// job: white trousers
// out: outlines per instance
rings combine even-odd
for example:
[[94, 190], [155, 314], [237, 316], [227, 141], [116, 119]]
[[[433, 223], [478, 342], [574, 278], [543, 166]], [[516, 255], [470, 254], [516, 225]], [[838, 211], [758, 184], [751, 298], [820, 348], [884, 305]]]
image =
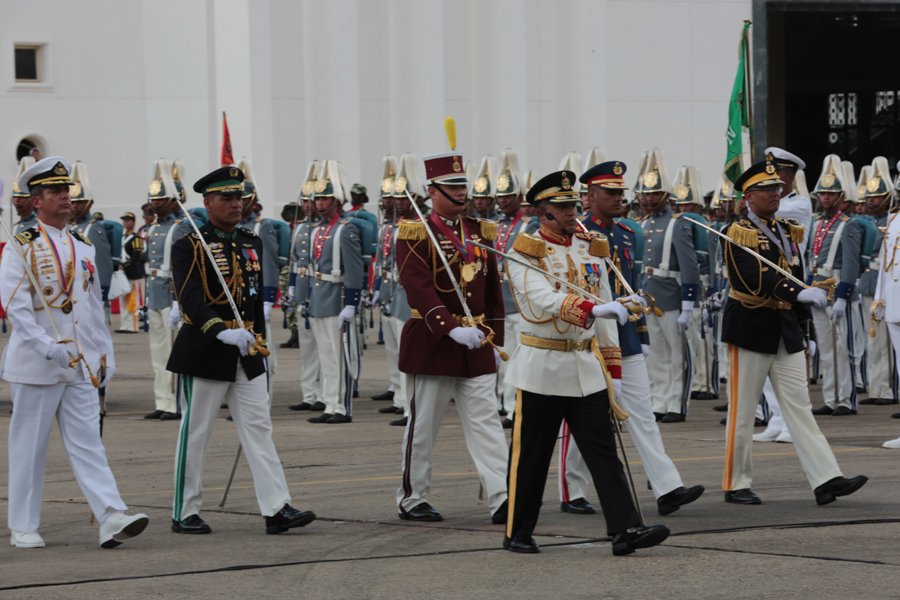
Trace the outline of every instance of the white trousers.
[[175, 374], [165, 369], [173, 346], [172, 332], [169, 325], [170, 306], [160, 310], [148, 310], [148, 328], [152, 368], [154, 373], [154, 387], [155, 409], [173, 413], [177, 412], [175, 393]]
[[[683, 485], [678, 469], [666, 453], [661, 435], [651, 407], [649, 379], [646, 362], [642, 354], [622, 357], [622, 389], [618, 399], [625, 410], [631, 415], [626, 422], [626, 426], [641, 459], [644, 470], [657, 499]], [[560, 489], [561, 501], [568, 502], [573, 499], [586, 497], [591, 479], [589, 472], [574, 441], [567, 435], [563, 436], [560, 454]], [[567, 427], [563, 428], [568, 435]]]
[[41, 385], [10, 383], [10, 390], [13, 409], [9, 432], [8, 527], [12, 530], [27, 532], [37, 531], [39, 527], [46, 458], [51, 427], [55, 416], [58, 423], [62, 441], [76, 480], [98, 522], [102, 523], [113, 512], [126, 510], [126, 506], [120, 495], [100, 436], [98, 391], [88, 382]]
[[[853, 304], [848, 303], [845, 316], [833, 324], [830, 318], [832, 307], [811, 309], [815, 328], [819, 360], [819, 367], [823, 377], [822, 393], [826, 405], [832, 408], [842, 406], [856, 410], [855, 376], [852, 366], [851, 348], [853, 339], [852, 329], [853, 323], [848, 318]], [[837, 393], [835, 378], [837, 374]], [[780, 400], [785, 397], [779, 393]], [[835, 374], [835, 362], [838, 366]]]
[[316, 340], [311, 328], [306, 330], [303, 317], [298, 317], [298, 342], [301, 362], [300, 377], [301, 389], [303, 401], [312, 404], [323, 400], [321, 367]]
[[900, 352], [897, 351], [900, 346], [900, 323], [893, 322], [891, 323], [886, 323], [888, 333], [892, 347], [894, 364], [893, 365], [895, 376], [899, 369], [900, 371]]
[[[382, 334], [384, 343], [388, 374], [388, 390], [394, 392], [394, 406], [402, 407], [398, 400], [401, 373], [398, 366], [399, 358], [399, 331], [393, 322], [398, 320], [391, 316], [381, 315]], [[400, 323], [402, 329], [402, 320]]]
[[399, 370], [398, 366], [399, 352], [399, 342], [405, 321], [392, 316], [383, 320], [383, 328], [386, 348], [387, 347], [388, 331], [390, 331], [397, 344], [397, 356], [389, 363], [396, 372], [396, 384], [392, 383], [394, 393], [393, 405], [397, 408], [402, 409], [405, 416], [409, 416], [409, 405], [407, 388], [409, 376]]
[[409, 510], [427, 499], [431, 485], [433, 448], [444, 415], [451, 398], [455, 400], [468, 450], [478, 472], [492, 515], [507, 498], [508, 444], [496, 409], [495, 374], [487, 374], [471, 378], [462, 378], [424, 375], [410, 375], [408, 388], [410, 407], [410, 415], [404, 434], [402, 449], [402, 481], [395, 497], [401, 509]]
[[139, 331], [139, 312], [144, 303], [144, 279], [130, 281], [132, 287], [129, 293], [119, 297], [120, 323], [119, 329], [135, 332]]
[[853, 338], [853, 347], [854, 351], [851, 356], [853, 363], [855, 382], [856, 386], [868, 388], [868, 377], [866, 363], [867, 338], [866, 321], [863, 317], [863, 305], [861, 301], [855, 301], [851, 303], [850, 314]]
[[344, 358], [341, 352], [341, 335], [338, 326], [338, 316], [333, 317], [310, 318], [311, 331], [314, 337], [319, 360], [322, 396], [318, 399], [326, 404], [325, 412], [327, 414], [348, 414], [347, 408], [344, 403], [342, 375], [343, 363]]
[[680, 311], [664, 311], [661, 317], [655, 316], [652, 312], [647, 315], [647, 321], [650, 344], [648, 360], [653, 412], [687, 414], [691, 374], [690, 353], [685, 353], [685, 336], [676, 322]]
[[702, 323], [702, 309], [697, 307], [692, 310], [692, 318], [687, 334], [690, 339], [690, 346], [692, 350], [692, 384], [691, 391], [706, 392], [712, 392], [711, 380], [712, 362], [712, 330]]
[[[896, 399], [893, 383], [893, 350], [886, 321], [872, 321], [870, 310], [873, 301], [873, 297], [863, 296], [863, 315], [866, 320], [865, 326], [867, 347], [866, 364], [868, 375], [868, 395], [872, 398]], [[869, 334], [869, 330], [874, 328], [874, 337]]]
[[[498, 410], [507, 410], [508, 418], [512, 419], [515, 412], [518, 390], [505, 382], [508, 361], [501, 361], [498, 370], [497, 388]], [[519, 313], [506, 314], [504, 325], [504, 344], [501, 350], [511, 357], [519, 342], [519, 334], [521, 330], [523, 319]]]
[[[770, 431], [776, 431], [780, 432], [785, 429], [784, 420], [777, 395], [772, 384], [771, 379], [767, 377], [763, 387], [763, 393], [768, 411], [768, 422], [766, 432]], [[758, 411], [755, 416], [759, 416]]]
[[806, 378], [805, 354], [801, 352], [789, 354], [781, 342], [777, 354], [757, 353], [730, 344], [729, 407], [726, 434], [726, 456], [722, 488], [727, 491], [750, 488], [752, 481], [752, 438], [755, 412], [766, 377], [770, 377], [787, 428], [793, 440], [801, 465], [810, 485], [813, 489], [831, 479], [842, 475], [830, 446], [818, 426], [812, 413]]
[[175, 474], [175, 496], [173, 506], [173, 518], [177, 521], [201, 512], [203, 496], [203, 471], [206, 452], [219, 409], [224, 400], [228, 405], [243, 452], [251, 471], [260, 513], [264, 516], [272, 516], [291, 500], [281, 463], [272, 438], [272, 425], [269, 410], [266, 373], [249, 380], [239, 364], [234, 382], [222, 381], [186, 376], [182, 378], [185, 386], [184, 403], [176, 455]]

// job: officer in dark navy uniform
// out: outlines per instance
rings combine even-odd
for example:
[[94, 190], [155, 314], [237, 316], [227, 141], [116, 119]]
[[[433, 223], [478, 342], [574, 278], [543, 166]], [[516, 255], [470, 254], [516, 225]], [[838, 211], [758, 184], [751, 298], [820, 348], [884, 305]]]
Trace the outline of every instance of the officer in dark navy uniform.
[[[203, 195], [210, 222], [199, 230], [215, 260], [213, 265], [196, 232], [180, 239], [174, 244], [172, 266], [175, 289], [184, 322], [175, 341], [167, 368], [182, 375], [185, 403], [177, 452], [172, 530], [177, 533], [209, 534], [210, 528], [199, 515], [202, 502], [202, 475], [205, 451], [221, 402], [228, 404], [253, 477], [259, 509], [265, 520], [267, 534], [275, 534], [306, 525], [315, 519], [314, 513], [293, 508], [284, 473], [273, 442], [268, 400], [266, 350], [260, 333], [265, 331], [262, 286], [262, 242], [251, 231], [236, 226], [241, 222], [243, 172], [235, 166], [218, 168], [195, 183], [194, 190]], [[237, 320], [228, 297], [219, 281], [216, 270], [220, 271], [240, 316]]]

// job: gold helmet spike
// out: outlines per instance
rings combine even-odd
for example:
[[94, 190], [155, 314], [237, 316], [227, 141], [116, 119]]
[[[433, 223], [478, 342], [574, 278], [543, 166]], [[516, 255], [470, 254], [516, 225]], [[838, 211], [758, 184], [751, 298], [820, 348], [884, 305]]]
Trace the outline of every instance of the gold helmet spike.
[[395, 183], [395, 179], [398, 174], [398, 168], [396, 158], [392, 155], [387, 155], [383, 157], [383, 163], [382, 178], [380, 188], [380, 197], [390, 196], [393, 194]]
[[73, 182], [70, 186], [70, 197], [71, 201], [91, 201], [94, 199], [86, 165], [80, 161], [76, 161], [73, 165], [71, 175]]

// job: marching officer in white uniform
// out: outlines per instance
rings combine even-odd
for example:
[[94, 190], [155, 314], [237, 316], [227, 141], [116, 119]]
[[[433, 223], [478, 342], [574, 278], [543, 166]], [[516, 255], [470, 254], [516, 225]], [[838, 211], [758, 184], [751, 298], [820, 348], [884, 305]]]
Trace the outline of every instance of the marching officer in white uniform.
[[[893, 349], [892, 366], [896, 374], [898, 368], [897, 359], [900, 354], [900, 252], [900, 219], [896, 218], [898, 213], [894, 212], [889, 216], [880, 257], [877, 286], [871, 311], [872, 321], [882, 321], [886, 326]], [[891, 449], [900, 449], [900, 437], [883, 442], [883, 447]], [[895, 186], [894, 193], [900, 192], [900, 186]], [[900, 418], [900, 413], [895, 413], [891, 417]]]
[[[99, 434], [100, 404], [97, 388], [111, 377], [115, 367], [111, 337], [106, 327], [93, 246], [77, 232], [66, 229], [72, 208], [69, 193], [71, 163], [60, 157], [47, 157], [27, 169], [18, 180], [19, 189], [30, 193], [39, 218], [35, 226], [19, 233], [4, 253], [0, 265], [0, 297], [14, 328], [3, 357], [2, 378], [9, 382], [13, 409], [9, 434], [9, 486], [8, 525], [11, 531], [10, 544], [20, 548], [44, 547], [44, 541], [38, 532], [47, 448], [53, 419], [57, 419], [63, 443], [77, 481], [100, 525], [100, 547], [111, 548], [142, 532], [149, 521], [145, 514], [125, 515], [126, 506], [119, 493]], [[33, 279], [27, 274], [22, 255], [30, 266]]]

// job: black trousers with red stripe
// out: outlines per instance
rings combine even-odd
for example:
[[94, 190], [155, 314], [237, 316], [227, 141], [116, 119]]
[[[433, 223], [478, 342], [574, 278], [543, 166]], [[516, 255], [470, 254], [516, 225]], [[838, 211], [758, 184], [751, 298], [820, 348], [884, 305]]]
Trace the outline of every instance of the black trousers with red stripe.
[[632, 500], [622, 465], [618, 457], [613, 428], [610, 418], [608, 396], [606, 390], [583, 397], [541, 395], [522, 390], [516, 414], [510, 457], [509, 482], [509, 507], [506, 537], [522, 537], [531, 535], [537, 523], [550, 464], [562, 421], [566, 420], [591, 474], [607, 526], [607, 534], [612, 535], [640, 525], [640, 519]]

